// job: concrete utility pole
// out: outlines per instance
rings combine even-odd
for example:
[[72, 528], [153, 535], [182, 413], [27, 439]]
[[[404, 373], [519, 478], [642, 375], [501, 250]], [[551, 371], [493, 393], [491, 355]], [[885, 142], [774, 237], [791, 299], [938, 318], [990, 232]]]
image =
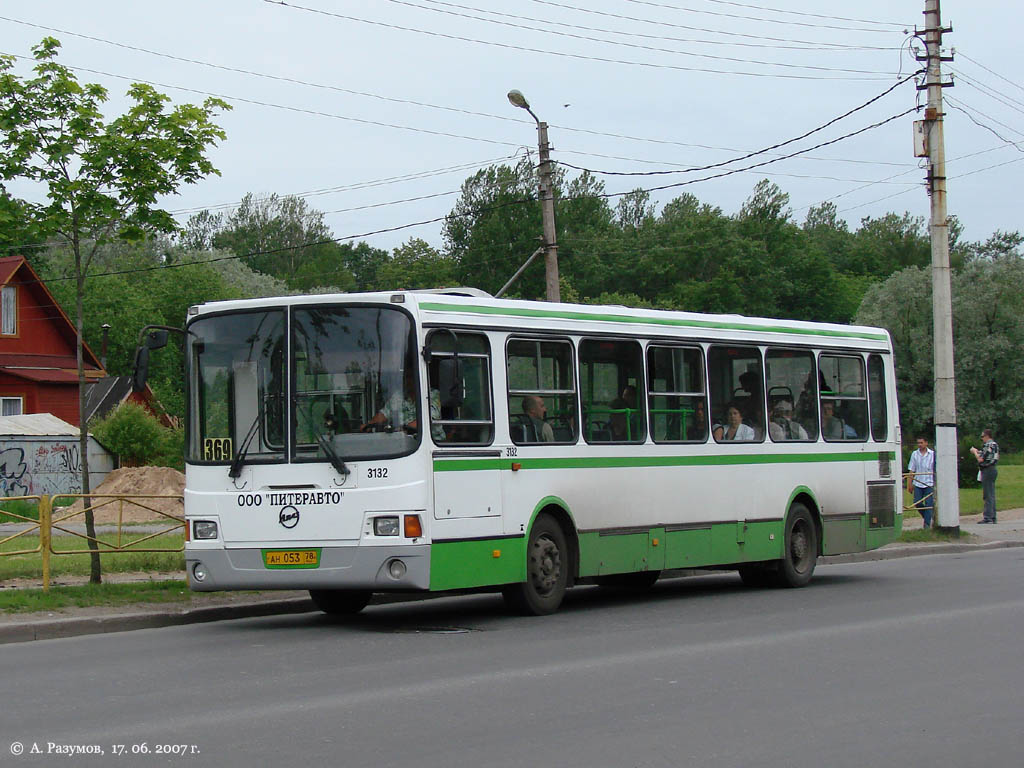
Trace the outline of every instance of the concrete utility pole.
[[943, 88], [953, 84], [941, 82], [941, 62], [953, 60], [941, 55], [942, 34], [953, 30], [941, 26], [939, 0], [925, 0], [925, 33], [926, 55], [918, 58], [927, 62], [926, 83], [917, 86], [919, 90], [927, 90], [928, 99], [925, 115], [925, 133], [929, 161], [928, 188], [931, 199], [931, 220], [930, 229], [932, 256], [933, 294], [934, 392], [935, 453], [937, 521], [939, 529], [959, 533], [958, 462], [950, 266], [949, 257], [949, 235], [943, 129]]
[[540, 121], [532, 111], [524, 95], [519, 90], [513, 90], [508, 93], [508, 100], [515, 106], [526, 110], [537, 123], [539, 152], [540, 196], [542, 208], [543, 228], [546, 274], [546, 297], [548, 301], [559, 302], [560, 298], [553, 193], [553, 186], [547, 123]]

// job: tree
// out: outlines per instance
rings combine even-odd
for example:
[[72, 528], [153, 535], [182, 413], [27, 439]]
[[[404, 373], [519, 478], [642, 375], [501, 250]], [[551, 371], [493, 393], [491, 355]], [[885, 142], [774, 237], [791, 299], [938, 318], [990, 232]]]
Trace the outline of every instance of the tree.
[[457, 274], [454, 260], [441, 254], [422, 239], [410, 238], [410, 240], [394, 249], [390, 258], [380, 266], [377, 272], [379, 287], [383, 290], [407, 290], [452, 287], [457, 286]]
[[[97, 84], [80, 85], [72, 71], [56, 62], [60, 42], [47, 36], [34, 49], [35, 77], [21, 77], [13, 73], [14, 57], [0, 55], [0, 181], [18, 178], [38, 183], [46, 188], [47, 203], [24, 203], [25, 215], [70, 247], [74, 260], [80, 416], [84, 416], [85, 384], [82, 350], [86, 277], [93, 258], [103, 244], [117, 240], [141, 240], [152, 232], [170, 232], [177, 228], [171, 215], [156, 205], [157, 199], [217, 171], [205, 152], [226, 134], [212, 121], [216, 111], [230, 109], [222, 100], [209, 98], [200, 106], [184, 104], [168, 112], [165, 108], [169, 98], [148, 85], [135, 83], [127, 91], [133, 103], [126, 113], [106, 123], [100, 108], [107, 99], [107, 90]], [[85, 423], [81, 423], [82, 493], [90, 492]], [[91, 581], [100, 582], [100, 563], [93, 540]], [[95, 537], [92, 512], [86, 509], [87, 535]]]

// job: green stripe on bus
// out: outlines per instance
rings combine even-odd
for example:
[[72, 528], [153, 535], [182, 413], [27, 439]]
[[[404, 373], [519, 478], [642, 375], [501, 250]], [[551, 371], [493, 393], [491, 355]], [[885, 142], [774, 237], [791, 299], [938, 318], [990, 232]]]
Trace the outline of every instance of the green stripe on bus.
[[601, 468], [699, 466], [839, 462], [862, 462], [877, 461], [881, 455], [893, 460], [894, 452], [871, 452], [866, 453], [786, 454], [710, 455], [694, 456], [639, 456], [524, 458], [435, 460], [433, 466], [435, 472], [458, 471], [511, 470], [513, 463], [521, 465], [521, 469], [586, 469]]
[[455, 305], [433, 302], [422, 302], [419, 306], [426, 310], [526, 317], [567, 319], [696, 328], [734, 330], [842, 338], [858, 338], [883, 341], [888, 340], [885, 334], [856, 331], [846, 331], [798, 328], [787, 326], [769, 326], [751, 323], [687, 319], [667, 317], [643, 317], [558, 310], [482, 306], [478, 305]]

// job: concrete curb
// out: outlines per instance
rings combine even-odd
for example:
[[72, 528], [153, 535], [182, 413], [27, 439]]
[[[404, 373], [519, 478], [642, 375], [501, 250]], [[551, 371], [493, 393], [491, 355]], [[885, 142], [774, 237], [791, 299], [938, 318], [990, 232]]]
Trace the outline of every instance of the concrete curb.
[[[150, 611], [89, 617], [33, 620], [18, 622], [0, 623], [0, 644], [14, 643], [201, 623], [246, 618], [314, 612], [316, 607], [309, 598], [289, 598], [240, 603], [183, 610]], [[822, 557], [818, 560], [821, 565], [869, 562], [908, 557], [969, 552], [984, 552], [1024, 546], [1024, 541], [991, 541], [983, 544], [921, 544], [910, 546], [890, 546], [867, 552]], [[431, 594], [400, 595], [376, 595], [373, 604], [419, 601], [436, 596]]]

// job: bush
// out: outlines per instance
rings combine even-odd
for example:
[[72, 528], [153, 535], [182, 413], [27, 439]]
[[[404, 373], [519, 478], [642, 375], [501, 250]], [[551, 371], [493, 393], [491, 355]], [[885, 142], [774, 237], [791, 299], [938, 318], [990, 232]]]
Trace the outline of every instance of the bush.
[[143, 466], [147, 465], [170, 466], [181, 469], [183, 461], [183, 431], [165, 428], [140, 405], [126, 401], [108, 415], [90, 425], [90, 431], [106, 448], [118, 456], [123, 465]]

